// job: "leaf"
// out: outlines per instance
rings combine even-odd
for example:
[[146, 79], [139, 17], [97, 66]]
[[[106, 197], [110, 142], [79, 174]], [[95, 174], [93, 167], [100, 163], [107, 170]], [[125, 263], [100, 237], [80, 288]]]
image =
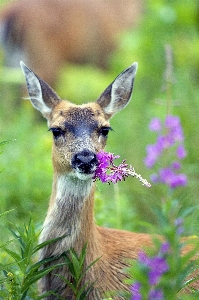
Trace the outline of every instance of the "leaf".
[[79, 259], [81, 267], [82, 268], [85, 261], [87, 248], [87, 243], [86, 243], [83, 248], [80, 255]]
[[8, 241], [3, 245], [0, 246], [0, 250], [2, 248], [4, 248], [8, 245], [14, 241], [15, 240], [12, 240]]
[[35, 300], [40, 300], [47, 297], [48, 296], [52, 295], [56, 296], [56, 299], [65, 300], [65, 298], [64, 298], [59, 295], [54, 291], [49, 291], [45, 293], [36, 298]]
[[83, 273], [82, 271], [81, 278], [83, 278], [87, 271], [99, 260], [100, 260], [101, 256], [100, 258], [98, 258], [95, 260], [88, 266], [87, 267]]
[[74, 272], [74, 267], [71, 260], [66, 253], [65, 259], [67, 263], [69, 269], [72, 275], [74, 275], [75, 271]]
[[193, 213], [194, 213], [197, 209], [198, 211], [199, 205], [195, 205], [195, 206], [187, 208], [182, 212], [181, 216], [183, 219], [189, 215]]
[[31, 238], [25, 245], [23, 253], [23, 258], [25, 259], [27, 266], [29, 263], [32, 255], [33, 247], [33, 241]]
[[10, 210], [2, 213], [1, 212], [0, 217], [1, 217], [8, 214], [9, 213], [15, 210], [13, 209]]
[[[28, 274], [31, 274], [36, 271], [42, 266], [48, 263], [58, 260], [60, 257], [60, 256], [58, 257], [51, 257], [43, 259], [33, 265], [28, 269], [26, 274], [27, 274], [28, 277]], [[66, 263], [65, 264], [66, 266]]]
[[100, 257], [95, 260], [86, 268], [85, 273], [89, 270], [87, 269], [90, 269], [97, 261], [101, 259], [101, 257]]
[[61, 264], [54, 265], [43, 269], [37, 272], [36, 275], [30, 278], [28, 278], [28, 277], [24, 279], [24, 282], [21, 288], [21, 292], [23, 293], [26, 292], [27, 288], [28, 290], [30, 286], [37, 281], [49, 273], [53, 270], [60, 267], [65, 265], [65, 263], [59, 263]]
[[[94, 285], [94, 283], [92, 283], [88, 288], [88, 289], [83, 291], [82, 288], [80, 291], [82, 290], [82, 292], [79, 297], [79, 300], [83, 300], [86, 299], [89, 294], [92, 290]], [[89, 283], [88, 281], [84, 286], [83, 288], [85, 289], [86, 285], [90, 284]]]
[[199, 275], [198, 275], [195, 277], [193, 277], [187, 280], [186, 278], [189, 276], [191, 276], [193, 272], [197, 270], [198, 268], [199, 270], [199, 266], [198, 265], [196, 266], [194, 261], [193, 261], [189, 263], [187, 267], [182, 271], [184, 272], [181, 272], [181, 275], [183, 275], [182, 280], [182, 289], [187, 286], [191, 283], [199, 279]]
[[0, 146], [2, 146], [11, 142], [12, 141], [16, 141], [14, 140], [9, 140], [1, 142], [0, 141]]
[[41, 249], [50, 244], [58, 241], [62, 239], [68, 235], [63, 235], [63, 236], [51, 239], [41, 243], [34, 248], [33, 250], [33, 254], [37, 252]]
[[75, 285], [68, 280], [68, 279], [61, 275], [57, 274], [54, 275], [58, 277], [61, 279], [70, 286], [70, 287], [74, 293], [75, 295], [76, 293], [76, 286], [73, 286]]
[[81, 265], [77, 256], [73, 251], [70, 251], [71, 261], [73, 267], [72, 268], [73, 270], [72, 274], [76, 282], [76, 284], [79, 280], [79, 279], [81, 276], [82, 265]]
[[15, 262], [16, 262], [20, 269], [21, 270], [23, 271], [24, 270], [24, 266], [23, 261], [25, 260], [21, 259], [21, 258], [18, 254], [13, 251], [9, 250], [11, 249], [4, 248], [5, 251], [13, 258], [14, 258]]
[[21, 230], [12, 224], [11, 224], [16, 230], [17, 232], [18, 230], [19, 235], [13, 230], [10, 228], [6, 226], [5, 227], [9, 230], [19, 243], [19, 244], [21, 248], [22, 256], [23, 254], [23, 253], [25, 245], [23, 241], [23, 239], [22, 239], [24, 234], [23, 234], [22, 230]]
[[8, 274], [9, 271], [7, 269], [12, 266], [17, 264], [15, 263], [17, 262], [13, 262], [5, 265], [1, 264], [0, 265], [0, 271], [7, 272]]

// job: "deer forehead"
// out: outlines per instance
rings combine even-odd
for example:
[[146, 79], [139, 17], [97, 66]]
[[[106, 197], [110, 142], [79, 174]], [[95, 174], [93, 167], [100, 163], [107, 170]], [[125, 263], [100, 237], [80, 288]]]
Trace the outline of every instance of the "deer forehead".
[[63, 101], [60, 103], [54, 108], [52, 116], [53, 116], [49, 124], [52, 128], [53, 126], [57, 127], [61, 127], [64, 129], [69, 129], [67, 130], [72, 131], [75, 129], [80, 127], [89, 128], [90, 130], [94, 130], [102, 126], [109, 126], [109, 122], [107, 121], [106, 116], [103, 111], [101, 107], [96, 103], [90, 103], [86, 104], [78, 105], [73, 104], [67, 101]]

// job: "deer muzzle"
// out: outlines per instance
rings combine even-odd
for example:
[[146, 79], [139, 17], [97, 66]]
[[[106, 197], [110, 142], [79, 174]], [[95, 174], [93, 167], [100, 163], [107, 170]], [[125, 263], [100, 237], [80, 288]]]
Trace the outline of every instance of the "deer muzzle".
[[83, 151], [79, 152], [73, 156], [72, 161], [72, 168], [77, 172], [81, 174], [89, 175], [94, 173], [97, 167], [98, 163], [98, 161], [95, 153], [91, 152], [90, 150], [84, 149]]

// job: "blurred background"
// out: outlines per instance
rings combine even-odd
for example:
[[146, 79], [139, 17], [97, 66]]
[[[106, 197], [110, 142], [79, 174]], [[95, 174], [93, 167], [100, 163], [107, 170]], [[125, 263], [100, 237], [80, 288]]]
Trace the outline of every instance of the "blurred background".
[[[152, 117], [166, 118], [167, 104], [172, 99], [172, 114], [180, 116], [185, 136], [185, 146], [188, 154], [183, 163], [183, 172], [188, 176], [188, 185], [176, 191], [176, 195], [180, 200], [183, 207], [196, 206], [196, 210], [186, 222], [189, 224], [189, 234], [193, 234], [199, 219], [198, 205], [199, 185], [199, 160], [198, 155], [199, 141], [199, 0], [175, 0], [65, 0], [24, 0], [12, 1], [0, 0], [0, 143], [8, 139], [10, 143], [1, 147], [0, 164], [0, 212], [14, 209], [6, 218], [14, 223], [20, 224], [28, 221], [31, 216], [38, 225], [43, 223], [51, 191], [52, 176], [51, 155], [51, 133], [47, 131], [46, 122], [27, 100], [22, 99], [27, 96], [24, 77], [18, 66], [21, 59], [39, 75], [51, 85], [62, 98], [78, 104], [97, 99], [101, 93], [121, 71], [137, 60], [139, 66], [135, 81], [133, 96], [130, 105], [112, 119], [111, 126], [115, 131], [110, 132], [106, 150], [120, 155], [121, 159], [126, 159], [144, 179], [150, 180], [151, 171], [146, 168], [143, 161], [146, 154], [146, 146], [155, 142], [156, 136], [147, 128]], [[141, 185], [139, 181], [129, 177], [125, 182], [121, 182], [116, 185], [97, 184], [96, 199], [96, 222], [100, 225], [138, 231], [147, 231], [146, 222], [155, 223], [152, 207], [164, 199], [164, 186], [155, 184], [149, 189]], [[172, 76], [169, 80], [170, 88], [168, 93], [167, 62], [165, 51], [169, 44], [172, 50]]]

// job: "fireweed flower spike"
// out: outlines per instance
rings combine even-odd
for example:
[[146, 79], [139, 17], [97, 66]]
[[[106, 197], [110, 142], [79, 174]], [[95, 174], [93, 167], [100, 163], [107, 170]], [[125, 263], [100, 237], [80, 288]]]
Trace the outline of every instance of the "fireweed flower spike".
[[179, 173], [180, 168], [180, 164], [179, 160], [181, 160], [185, 158], [187, 154], [183, 144], [184, 140], [183, 130], [180, 121], [179, 117], [170, 115], [167, 116], [163, 124], [159, 118], [153, 118], [149, 125], [149, 129], [157, 133], [158, 134], [157, 139], [155, 143], [147, 146], [146, 150], [147, 154], [144, 161], [146, 166], [151, 169], [157, 162], [162, 157], [167, 155], [169, 150], [173, 157], [175, 161], [169, 163], [166, 167], [162, 167], [159, 171], [151, 176], [151, 180], [156, 183], [160, 183], [161, 182], [173, 189], [179, 186], [185, 186], [187, 183], [187, 178], [185, 174]]
[[98, 166], [95, 172], [95, 174], [93, 178], [95, 180], [99, 179], [104, 183], [109, 183], [111, 182], [115, 184], [119, 181], [125, 180], [126, 177], [130, 176], [135, 177], [144, 185], [151, 188], [151, 184], [145, 179], [143, 179], [141, 175], [136, 173], [134, 169], [131, 165], [129, 167], [125, 160], [123, 160], [121, 164], [117, 166], [113, 163], [114, 160], [120, 157], [119, 155], [115, 156], [111, 153], [103, 152], [105, 151], [100, 151], [97, 155], [98, 162]]
[[[139, 265], [142, 266], [140, 269], [142, 276], [147, 276], [146, 282], [147, 280], [149, 285], [148, 295], [147, 299], [150, 300], [163, 300], [164, 298], [163, 292], [158, 286], [159, 283], [163, 275], [168, 271], [169, 271], [169, 266], [167, 262], [166, 257], [170, 250], [170, 246], [168, 242], [165, 242], [161, 244], [161, 245], [157, 255], [152, 257], [150, 257], [144, 252], [143, 251], [139, 253], [138, 260]], [[135, 281], [131, 287], [131, 300], [138, 300], [143, 299], [141, 293], [142, 284], [138, 281]]]

